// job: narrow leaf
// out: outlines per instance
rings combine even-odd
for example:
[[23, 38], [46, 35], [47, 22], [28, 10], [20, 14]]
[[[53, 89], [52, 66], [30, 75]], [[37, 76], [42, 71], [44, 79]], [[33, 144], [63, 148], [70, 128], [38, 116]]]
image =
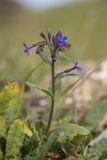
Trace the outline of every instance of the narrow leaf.
[[70, 76], [81, 76], [79, 74], [73, 73], [65, 73], [61, 75], [60, 75], [57, 77], [55, 78], [64, 78]]
[[38, 89], [42, 91], [49, 96], [52, 97], [52, 95], [50, 91], [42, 88], [38, 85], [28, 81], [26, 81], [25, 84], [32, 88], [34, 88]]
[[58, 59], [64, 61], [66, 60], [71, 61], [71, 58], [68, 56], [67, 56], [64, 54], [60, 52], [58, 54]]
[[56, 137], [55, 138], [52, 134], [52, 136], [50, 135], [47, 140], [47, 143], [41, 146], [41, 148], [39, 149], [37, 154], [35, 160], [44, 160], [47, 153], [49, 149], [49, 148], [53, 142], [54, 142]]
[[46, 53], [42, 52], [40, 53], [39, 54], [39, 55], [45, 63], [50, 64], [51, 64], [51, 61], [48, 57]]

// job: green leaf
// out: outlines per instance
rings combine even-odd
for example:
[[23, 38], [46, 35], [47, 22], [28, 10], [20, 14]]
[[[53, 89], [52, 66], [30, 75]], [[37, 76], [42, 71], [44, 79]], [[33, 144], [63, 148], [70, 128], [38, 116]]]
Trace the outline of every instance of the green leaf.
[[1, 147], [0, 149], [0, 160], [3, 160], [3, 152], [1, 151]]
[[52, 97], [52, 95], [50, 91], [45, 89], [43, 89], [38, 85], [28, 81], [26, 81], [25, 84], [32, 88], [35, 88], [40, 90], [47, 94], [48, 96]]
[[33, 133], [32, 132], [27, 125], [27, 123], [26, 125], [23, 121], [22, 123], [23, 127], [22, 129], [24, 134], [25, 134], [29, 137], [32, 137]]
[[42, 52], [38, 54], [42, 59], [45, 63], [50, 64], [51, 64], [51, 61], [48, 57], [46, 53]]
[[20, 149], [22, 146], [25, 134], [23, 132], [23, 124], [21, 120], [17, 119], [16, 119], [10, 127], [9, 129], [6, 145], [6, 158], [4, 159], [8, 160], [11, 159], [15, 159], [20, 153]]
[[6, 160], [8, 160], [12, 158], [13, 159], [14, 159], [18, 156], [20, 155], [20, 150], [23, 144], [23, 141], [26, 134], [29, 138], [30, 137], [33, 135], [32, 132], [25, 123], [25, 122], [19, 119], [16, 119], [10, 127], [9, 129], [6, 145]]
[[54, 142], [56, 137], [53, 137], [53, 134], [51, 137], [51, 134], [48, 138], [47, 143], [46, 143], [40, 147], [36, 156], [35, 160], [44, 160], [47, 153], [50, 147], [53, 142], [53, 140]]
[[58, 55], [58, 59], [64, 61], [65, 61], [65, 59], [69, 61], [71, 61], [71, 58], [67, 56], [61, 52], [59, 52]]
[[64, 138], [69, 137], [69, 140], [74, 140], [72, 139], [76, 136], [86, 136], [90, 135], [90, 134], [89, 130], [83, 127], [76, 124], [68, 123], [64, 123], [66, 124], [63, 124], [51, 131], [51, 133], [52, 133], [56, 134], [56, 138], [57, 137], [63, 134], [63, 136], [66, 137]]
[[46, 154], [47, 154], [50, 144], [46, 143], [48, 144], [43, 145], [42, 147], [38, 152], [36, 156], [35, 160], [44, 160]]
[[57, 77], [55, 78], [64, 78], [70, 76], [81, 76], [79, 74], [73, 73], [65, 73], [61, 75], [60, 75]]
[[5, 131], [6, 125], [6, 121], [1, 115], [0, 118], [0, 135], [3, 135]]
[[[53, 145], [55, 143], [56, 146], [59, 140], [60, 142], [61, 138], [64, 140], [68, 139], [68, 141], [71, 140], [73, 140], [74, 137], [78, 135], [81, 136], [87, 136], [91, 133], [85, 128], [75, 124], [70, 124], [66, 123], [62, 125], [61, 125], [55, 129], [51, 131], [47, 140], [47, 143], [41, 146], [41, 147], [36, 155], [36, 158], [34, 159], [39, 160], [44, 160], [46, 155], [48, 151]], [[63, 135], [63, 139], [62, 137]], [[65, 149], [64, 147], [63, 149]]]
[[9, 105], [12, 100], [16, 97], [19, 92], [20, 89], [18, 85], [15, 81], [10, 81], [12, 82], [7, 83], [4, 87], [0, 93], [0, 114], [3, 115], [6, 113], [9, 108]]
[[86, 145], [88, 137], [91, 136], [89, 130], [88, 130], [85, 128], [76, 124], [69, 123], [65, 123], [61, 125], [60, 125], [54, 129], [50, 131], [51, 138], [54, 139], [52, 144], [51, 147], [56, 149], [57, 151], [57, 148], [63, 149], [64, 151], [71, 150], [75, 152], [78, 152], [82, 146]]

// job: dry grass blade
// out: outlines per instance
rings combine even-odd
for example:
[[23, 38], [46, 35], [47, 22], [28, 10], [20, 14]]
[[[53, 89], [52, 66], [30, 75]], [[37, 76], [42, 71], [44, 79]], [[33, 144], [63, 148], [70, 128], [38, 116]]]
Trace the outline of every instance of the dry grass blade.
[[102, 139], [106, 138], [107, 140], [107, 129], [104, 130], [104, 131], [93, 140], [90, 142], [89, 146], [93, 146], [100, 142]]
[[77, 88], [79, 88], [77, 87], [84, 83], [84, 81], [97, 69], [95, 68], [99, 68], [98, 67], [101, 63], [103, 61], [99, 61], [96, 65], [97, 66], [92, 67], [89, 69], [88, 70], [88, 71], [82, 74], [82, 76], [77, 79], [74, 83], [69, 85], [70, 86], [66, 86], [68, 87], [64, 89], [62, 93], [62, 96], [64, 96], [70, 91], [71, 91], [72, 88], [72, 91]]

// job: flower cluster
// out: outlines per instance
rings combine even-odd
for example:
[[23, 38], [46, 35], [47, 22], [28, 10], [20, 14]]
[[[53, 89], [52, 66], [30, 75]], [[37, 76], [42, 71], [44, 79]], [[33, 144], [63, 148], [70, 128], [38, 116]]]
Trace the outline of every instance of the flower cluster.
[[42, 41], [36, 43], [30, 46], [24, 43], [24, 52], [28, 54], [29, 56], [29, 50], [33, 48], [37, 49], [36, 50], [37, 55], [38, 54], [43, 52], [44, 51], [44, 47], [47, 46], [49, 49], [51, 53], [51, 58], [53, 62], [54, 60], [54, 63], [57, 59], [57, 55], [59, 51], [64, 52], [72, 47], [71, 46], [67, 41], [68, 41], [68, 37], [67, 36], [63, 36], [61, 32], [58, 32], [58, 33], [54, 35], [50, 32], [47, 32], [46, 34], [42, 32], [41, 31], [40, 35], [42, 39]]
[[[34, 43], [34, 44], [30, 46], [24, 43], [24, 52], [28, 54], [29, 56], [29, 50], [33, 48], [35, 48], [36, 53], [39, 54], [43, 53], [44, 55], [44, 49], [46, 45], [50, 51], [51, 55], [50, 56], [52, 61], [55, 62], [56, 62], [57, 58], [57, 55], [59, 51], [64, 52], [71, 48], [71, 44], [68, 43], [68, 38], [67, 36], [63, 36], [61, 32], [60, 31], [58, 32], [54, 35], [50, 32], [45, 33], [43, 32], [40, 33], [40, 35], [42, 39], [40, 42]], [[78, 70], [82, 70], [81, 69], [80, 65], [78, 61], [74, 62], [73, 63], [73, 67], [70, 68], [65, 70], [62, 72], [61, 73], [61, 74], [66, 73], [68, 73], [76, 69]]]

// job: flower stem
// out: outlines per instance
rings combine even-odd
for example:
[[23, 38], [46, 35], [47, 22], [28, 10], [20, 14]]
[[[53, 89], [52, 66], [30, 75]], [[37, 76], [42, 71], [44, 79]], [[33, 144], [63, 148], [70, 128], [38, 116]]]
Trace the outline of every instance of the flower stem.
[[55, 99], [55, 77], [54, 79], [55, 75], [55, 71], [53, 70], [55, 70], [54, 65], [55, 62], [52, 60], [51, 70], [52, 76], [52, 95], [53, 95], [51, 99], [51, 108], [50, 112], [47, 126], [46, 131], [46, 135], [48, 135], [48, 134], [52, 121], [54, 109]]

